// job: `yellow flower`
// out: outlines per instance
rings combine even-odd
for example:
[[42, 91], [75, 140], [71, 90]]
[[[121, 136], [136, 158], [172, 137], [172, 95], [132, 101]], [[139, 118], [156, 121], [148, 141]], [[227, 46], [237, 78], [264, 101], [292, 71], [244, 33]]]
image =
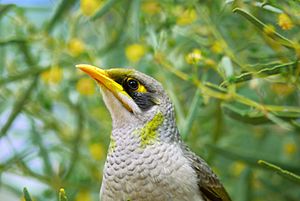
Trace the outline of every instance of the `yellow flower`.
[[80, 79], [79, 79], [76, 85], [76, 89], [80, 94], [85, 95], [93, 95], [95, 92], [95, 84], [93, 80], [89, 78], [82, 78]]
[[80, 0], [80, 9], [83, 15], [87, 16], [91, 16], [101, 7], [103, 3], [102, 0]]
[[96, 181], [101, 181], [102, 177], [102, 170], [101, 172], [98, 168], [98, 166], [93, 166], [95, 165], [91, 166], [89, 170], [90, 170], [91, 174], [91, 175], [94, 179]]
[[143, 12], [147, 13], [145, 14], [153, 15], [159, 13], [161, 9], [160, 5], [157, 1], [153, 0], [146, 0], [148, 1], [144, 1], [142, 4], [142, 8]]
[[91, 192], [89, 192], [86, 190], [80, 190], [78, 194], [76, 195], [75, 200], [76, 201], [92, 201], [92, 197], [90, 193]]
[[275, 93], [280, 96], [287, 96], [294, 92], [295, 91], [295, 87], [293, 85], [284, 83], [275, 83], [271, 85], [271, 90]]
[[219, 54], [223, 53], [224, 49], [224, 45], [222, 41], [214, 41], [214, 42], [211, 47], [211, 51], [217, 54]]
[[144, 46], [140, 44], [132, 44], [128, 46], [127, 46], [125, 50], [125, 53], [128, 60], [135, 63], [139, 61], [145, 54], [146, 50]]
[[284, 153], [287, 155], [292, 155], [296, 153], [297, 149], [297, 147], [295, 143], [290, 142], [285, 144], [284, 145]]
[[61, 197], [65, 199], [67, 199], [66, 193], [64, 188], [60, 188], [59, 191], [59, 197]]
[[207, 58], [206, 60], [205, 58], [205, 64], [210, 67], [212, 67], [216, 66], [216, 62], [212, 59]]
[[281, 14], [279, 14], [278, 19], [278, 25], [284, 30], [288, 30], [292, 29], [294, 25], [290, 18], [287, 14], [283, 13]]
[[41, 79], [46, 83], [51, 84], [49, 83], [53, 84], [57, 84], [62, 80], [63, 76], [63, 72], [62, 68], [61, 68], [58, 66], [54, 66], [52, 67], [48, 70], [42, 73], [41, 75]]
[[260, 79], [254, 78], [255, 79], [251, 79], [249, 83], [249, 87], [252, 89], [257, 89], [259, 87], [260, 83]]
[[295, 51], [297, 57], [300, 58], [300, 44], [299, 43], [295, 43], [294, 47]]
[[203, 101], [206, 106], [208, 104], [208, 102], [209, 104], [211, 99], [209, 95], [205, 94], [201, 95], [203, 96]]
[[194, 50], [185, 56], [185, 59], [188, 64], [196, 64], [203, 58], [202, 55], [201, 51], [198, 49], [194, 49]]
[[105, 150], [102, 144], [100, 143], [94, 143], [90, 145], [89, 148], [90, 153], [93, 158], [93, 159], [97, 160], [101, 160], [104, 159], [105, 155]]
[[187, 25], [193, 23], [195, 20], [196, 22], [197, 17], [197, 13], [196, 13], [195, 9], [187, 9], [177, 18], [176, 23], [178, 25]]
[[231, 167], [231, 172], [232, 170], [233, 175], [237, 176], [241, 176], [240, 175], [246, 167], [246, 166], [243, 162], [239, 161], [235, 162], [234, 162]]
[[273, 25], [269, 24], [268, 24], [263, 28], [263, 32], [267, 35], [273, 35], [275, 31], [275, 27]]
[[78, 56], [83, 53], [85, 49], [85, 45], [83, 41], [77, 38], [73, 38], [69, 41], [68, 46], [68, 50], [71, 55], [75, 57], [76, 56]]

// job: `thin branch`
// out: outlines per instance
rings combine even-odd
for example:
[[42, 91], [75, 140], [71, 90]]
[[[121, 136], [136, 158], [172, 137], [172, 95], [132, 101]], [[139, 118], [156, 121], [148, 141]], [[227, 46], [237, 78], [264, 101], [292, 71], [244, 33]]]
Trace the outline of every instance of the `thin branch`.
[[80, 106], [78, 105], [74, 106], [74, 107], [76, 111], [77, 121], [77, 126], [74, 139], [73, 140], [73, 146], [72, 150], [71, 163], [68, 170], [64, 176], [64, 179], [66, 179], [71, 175], [73, 170], [75, 167], [78, 160], [79, 150], [78, 151], [79, 146], [78, 145], [80, 142], [83, 132], [83, 128], [84, 122], [83, 113]]
[[[216, 146], [212, 144], [207, 144], [206, 146], [210, 149], [211, 149], [219, 155], [223, 157], [225, 157], [234, 161], [241, 161], [253, 167], [258, 168], [265, 168], [263, 169], [267, 168], [263, 166], [258, 164], [257, 161], [261, 160], [260, 159], [254, 156], [242, 154], [243, 153], [231, 150], [230, 150]], [[298, 174], [300, 173], [300, 166], [296, 166], [289, 164], [281, 163], [283, 162], [272, 161], [271, 163], [279, 166], [294, 172]]]
[[0, 138], [4, 136], [10, 128], [12, 124], [16, 118], [20, 113], [30, 97], [31, 94], [36, 85], [38, 80], [38, 76], [35, 76], [31, 82], [28, 87], [18, 100], [17, 99], [10, 114], [5, 123], [2, 127], [0, 131]]
[[296, 61], [298, 62], [291, 62], [283, 64], [267, 67], [256, 72], [246, 72], [241, 74], [237, 76], [230, 77], [229, 79], [224, 81], [221, 85], [222, 86], [227, 86], [228, 84], [246, 82], [244, 81], [248, 81], [254, 78], [264, 78], [273, 75], [279, 74], [283, 72], [291, 71], [291, 72], [297, 69], [298, 68], [297, 64], [300, 64], [300, 62]]
[[12, 75], [2, 79], [0, 79], [0, 86], [8, 83], [24, 79], [29, 77], [30, 76], [38, 75], [39, 74], [51, 68], [49, 67], [45, 67], [47, 68], [35, 68], [26, 70], [15, 75]]
[[[253, 24], [261, 31], [264, 31], [267, 25], [262, 22], [258, 19], [249, 13], [244, 10], [240, 8], [236, 8], [232, 11], [239, 14], [244, 17]], [[282, 45], [288, 48], [294, 49], [295, 46], [294, 43], [277, 32], [275, 31], [271, 34], [266, 35], [268, 36]]]
[[34, 120], [31, 117], [31, 131], [33, 140], [35, 143], [39, 148], [39, 154], [43, 160], [44, 162], [45, 168], [45, 172], [46, 174], [51, 176], [51, 178], [54, 174], [54, 171], [53, 171], [49, 155], [48, 150], [46, 149], [42, 139], [36, 128]]

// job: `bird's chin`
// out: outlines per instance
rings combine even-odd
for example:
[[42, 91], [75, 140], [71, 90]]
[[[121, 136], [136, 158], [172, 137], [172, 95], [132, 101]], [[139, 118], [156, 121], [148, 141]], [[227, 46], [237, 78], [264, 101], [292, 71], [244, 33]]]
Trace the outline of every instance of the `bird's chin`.
[[109, 90], [104, 86], [99, 84], [101, 92], [102, 93], [104, 102], [110, 113], [112, 118], [113, 122], [118, 121], [126, 122], [126, 120], [132, 121], [132, 116], [141, 113], [141, 111], [139, 108], [131, 98], [121, 93], [117, 94], [118, 97]]

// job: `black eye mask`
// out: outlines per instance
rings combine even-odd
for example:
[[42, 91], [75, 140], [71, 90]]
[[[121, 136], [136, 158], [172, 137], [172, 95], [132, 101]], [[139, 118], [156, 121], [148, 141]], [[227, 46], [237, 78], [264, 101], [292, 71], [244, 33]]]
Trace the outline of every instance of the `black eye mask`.
[[127, 92], [132, 98], [139, 107], [140, 109], [144, 111], [149, 110], [152, 106], [156, 105], [151, 94], [152, 93], [146, 92], [147, 93], [133, 92], [127, 91]]
[[[153, 93], [149, 92], [137, 92], [134, 87], [136, 83], [132, 83], [133, 82], [138, 82], [138, 84], [140, 84], [138, 80], [129, 80], [125, 79], [124, 81], [123, 79], [122, 85], [123, 87], [127, 93], [135, 102], [139, 107], [140, 109], [144, 111], [149, 110], [152, 106], [156, 105], [155, 101], [154, 100]], [[131, 83], [129, 83], [130, 81]]]

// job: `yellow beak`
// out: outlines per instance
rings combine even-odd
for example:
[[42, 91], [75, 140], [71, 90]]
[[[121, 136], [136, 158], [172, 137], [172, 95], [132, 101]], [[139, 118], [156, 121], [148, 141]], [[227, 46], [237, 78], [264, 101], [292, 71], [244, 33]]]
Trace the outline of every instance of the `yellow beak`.
[[112, 92], [115, 97], [125, 106], [128, 111], [132, 111], [132, 110], [129, 106], [124, 100], [124, 95], [128, 97], [129, 96], [124, 90], [122, 86], [109, 77], [109, 75], [106, 70], [90, 65], [86, 64], [77, 64], [76, 67], [88, 74], [90, 76], [97, 81], [97, 83], [105, 87], [111, 92]]

